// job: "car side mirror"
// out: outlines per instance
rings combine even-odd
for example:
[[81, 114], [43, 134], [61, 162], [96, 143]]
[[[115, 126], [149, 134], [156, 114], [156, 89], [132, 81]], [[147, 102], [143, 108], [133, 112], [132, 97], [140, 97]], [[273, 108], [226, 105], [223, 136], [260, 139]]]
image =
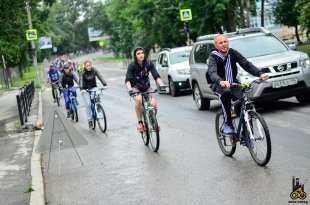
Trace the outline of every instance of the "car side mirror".
[[297, 50], [297, 46], [294, 44], [290, 44], [288, 45], [291, 50]]
[[163, 63], [162, 66], [163, 67], [168, 67], [168, 64], [167, 63]]

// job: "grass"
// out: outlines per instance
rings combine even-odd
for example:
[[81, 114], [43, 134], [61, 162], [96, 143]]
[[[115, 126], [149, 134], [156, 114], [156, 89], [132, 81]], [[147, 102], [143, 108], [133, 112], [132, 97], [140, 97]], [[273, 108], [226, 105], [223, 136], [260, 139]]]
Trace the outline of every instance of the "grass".
[[[15, 82], [13, 82], [13, 87], [21, 87], [25, 85], [25, 83], [33, 81], [36, 82], [36, 74], [35, 70], [33, 66], [31, 66], [30, 68], [29, 66], [29, 71], [24, 73], [23, 76], [23, 78]], [[38, 76], [40, 80], [40, 86], [38, 87], [42, 87], [42, 83], [43, 83], [41, 78], [42, 74], [42, 64], [39, 64], [38, 67], [38, 75], [40, 76]]]
[[34, 191], [33, 186], [31, 183], [27, 185], [26, 186], [24, 190], [25, 193], [32, 193], [30, 192]]
[[307, 53], [310, 57], [310, 44], [300, 44], [302, 45], [298, 45], [297, 48], [298, 51], [301, 51]]
[[119, 57], [114, 58], [116, 57], [98, 57], [100, 58], [96, 58], [96, 60], [104, 61], [115, 62], [121, 62], [130, 60], [132, 59], [127, 59]]

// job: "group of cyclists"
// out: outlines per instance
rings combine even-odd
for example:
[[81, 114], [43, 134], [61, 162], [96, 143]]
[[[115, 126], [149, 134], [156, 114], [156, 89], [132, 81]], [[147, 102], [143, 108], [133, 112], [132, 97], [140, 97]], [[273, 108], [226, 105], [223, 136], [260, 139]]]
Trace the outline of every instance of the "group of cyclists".
[[[254, 75], [259, 77], [262, 81], [266, 81], [270, 77], [251, 63], [237, 51], [229, 47], [229, 43], [228, 39], [225, 35], [219, 34], [214, 39], [215, 50], [210, 54], [209, 59], [207, 77], [210, 77], [212, 82], [211, 88], [219, 97], [224, 113], [226, 125], [224, 128], [223, 132], [230, 135], [233, 131], [231, 119], [230, 108], [232, 99], [238, 99], [242, 97], [242, 93], [241, 88], [231, 88], [229, 84], [238, 82], [236, 77], [238, 72], [237, 63], [245, 70]], [[153, 63], [146, 58], [144, 47], [136, 47], [133, 53], [134, 58], [133, 62], [128, 65], [125, 81], [125, 85], [128, 91], [129, 95], [133, 97], [135, 101], [135, 111], [138, 122], [137, 129], [138, 132], [143, 132], [145, 128], [142, 119], [142, 97], [137, 92], [153, 91], [150, 85], [149, 72], [152, 75], [160, 91], [165, 92], [165, 87]], [[99, 71], [92, 66], [92, 61], [86, 60], [83, 66], [78, 66], [79, 81], [68, 64], [63, 65], [63, 72], [61, 72], [53, 65], [50, 66], [50, 70], [48, 72], [48, 80], [52, 82], [58, 81], [61, 88], [72, 87], [74, 85], [73, 81], [75, 80], [80, 86], [81, 93], [86, 105], [86, 114], [90, 129], [92, 127], [91, 114], [91, 105], [89, 93], [86, 91], [97, 86], [96, 81], [96, 77], [100, 80], [103, 86], [107, 88], [107, 83], [102, 77]], [[157, 102], [155, 94], [149, 94], [151, 99], [151, 103], [157, 114]], [[65, 90], [64, 95], [67, 112], [69, 99]], [[74, 94], [76, 97], [76, 92], [74, 89]]]
[[49, 69], [47, 73], [47, 83], [52, 85], [52, 95], [55, 103], [56, 99], [54, 93], [54, 89], [59, 89], [60, 93], [62, 93], [65, 101], [65, 106], [67, 113], [67, 117], [70, 118], [69, 103], [69, 89], [75, 97], [77, 96], [76, 92], [76, 88], [74, 86], [74, 81], [79, 85], [86, 107], [86, 114], [88, 122], [89, 128], [92, 128], [93, 126], [91, 118], [91, 105], [90, 96], [87, 90], [97, 87], [96, 76], [101, 82], [104, 87], [107, 88], [107, 84], [97, 69], [92, 66], [92, 62], [90, 60], [86, 60], [83, 65], [78, 65], [78, 70], [79, 78], [73, 68], [72, 63], [69, 62], [64, 64], [59, 70], [54, 64], [50, 64]]

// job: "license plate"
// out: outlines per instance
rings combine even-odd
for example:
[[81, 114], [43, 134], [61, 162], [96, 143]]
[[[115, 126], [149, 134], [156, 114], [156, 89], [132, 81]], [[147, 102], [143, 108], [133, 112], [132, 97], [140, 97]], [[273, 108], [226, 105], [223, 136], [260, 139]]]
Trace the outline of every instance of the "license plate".
[[273, 82], [272, 85], [273, 88], [277, 88], [284, 87], [297, 84], [298, 80], [297, 82], [297, 78], [293, 78], [295, 79], [280, 80], [282, 81]]

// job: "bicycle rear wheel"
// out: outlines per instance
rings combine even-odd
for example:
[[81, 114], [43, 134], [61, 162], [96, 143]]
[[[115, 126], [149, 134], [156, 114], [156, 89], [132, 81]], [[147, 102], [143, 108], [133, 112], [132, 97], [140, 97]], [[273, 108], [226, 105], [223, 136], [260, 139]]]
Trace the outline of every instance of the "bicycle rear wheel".
[[217, 139], [219, 145], [222, 152], [227, 156], [231, 156], [235, 153], [236, 147], [236, 143], [233, 135], [223, 135], [222, 131], [224, 127], [225, 123], [225, 121], [223, 111], [219, 111], [218, 113], [217, 111], [215, 122], [215, 127]]
[[148, 113], [148, 130], [151, 146], [153, 151], [156, 152], [158, 151], [160, 142], [158, 126], [157, 120], [155, 114], [153, 110], [150, 110]]
[[249, 135], [249, 131], [247, 128], [245, 132], [247, 140], [248, 140], [248, 147], [251, 155], [253, 159], [258, 165], [262, 166], [266, 165], [269, 161], [271, 157], [271, 143], [270, 134], [266, 123], [260, 114], [256, 112], [250, 112], [249, 115], [249, 122], [251, 130], [253, 134], [254, 140], [251, 140]]
[[97, 105], [97, 120], [99, 128], [103, 134], [106, 130], [107, 126], [106, 116], [103, 108], [101, 105], [101, 104], [97, 104], [96, 107]]

